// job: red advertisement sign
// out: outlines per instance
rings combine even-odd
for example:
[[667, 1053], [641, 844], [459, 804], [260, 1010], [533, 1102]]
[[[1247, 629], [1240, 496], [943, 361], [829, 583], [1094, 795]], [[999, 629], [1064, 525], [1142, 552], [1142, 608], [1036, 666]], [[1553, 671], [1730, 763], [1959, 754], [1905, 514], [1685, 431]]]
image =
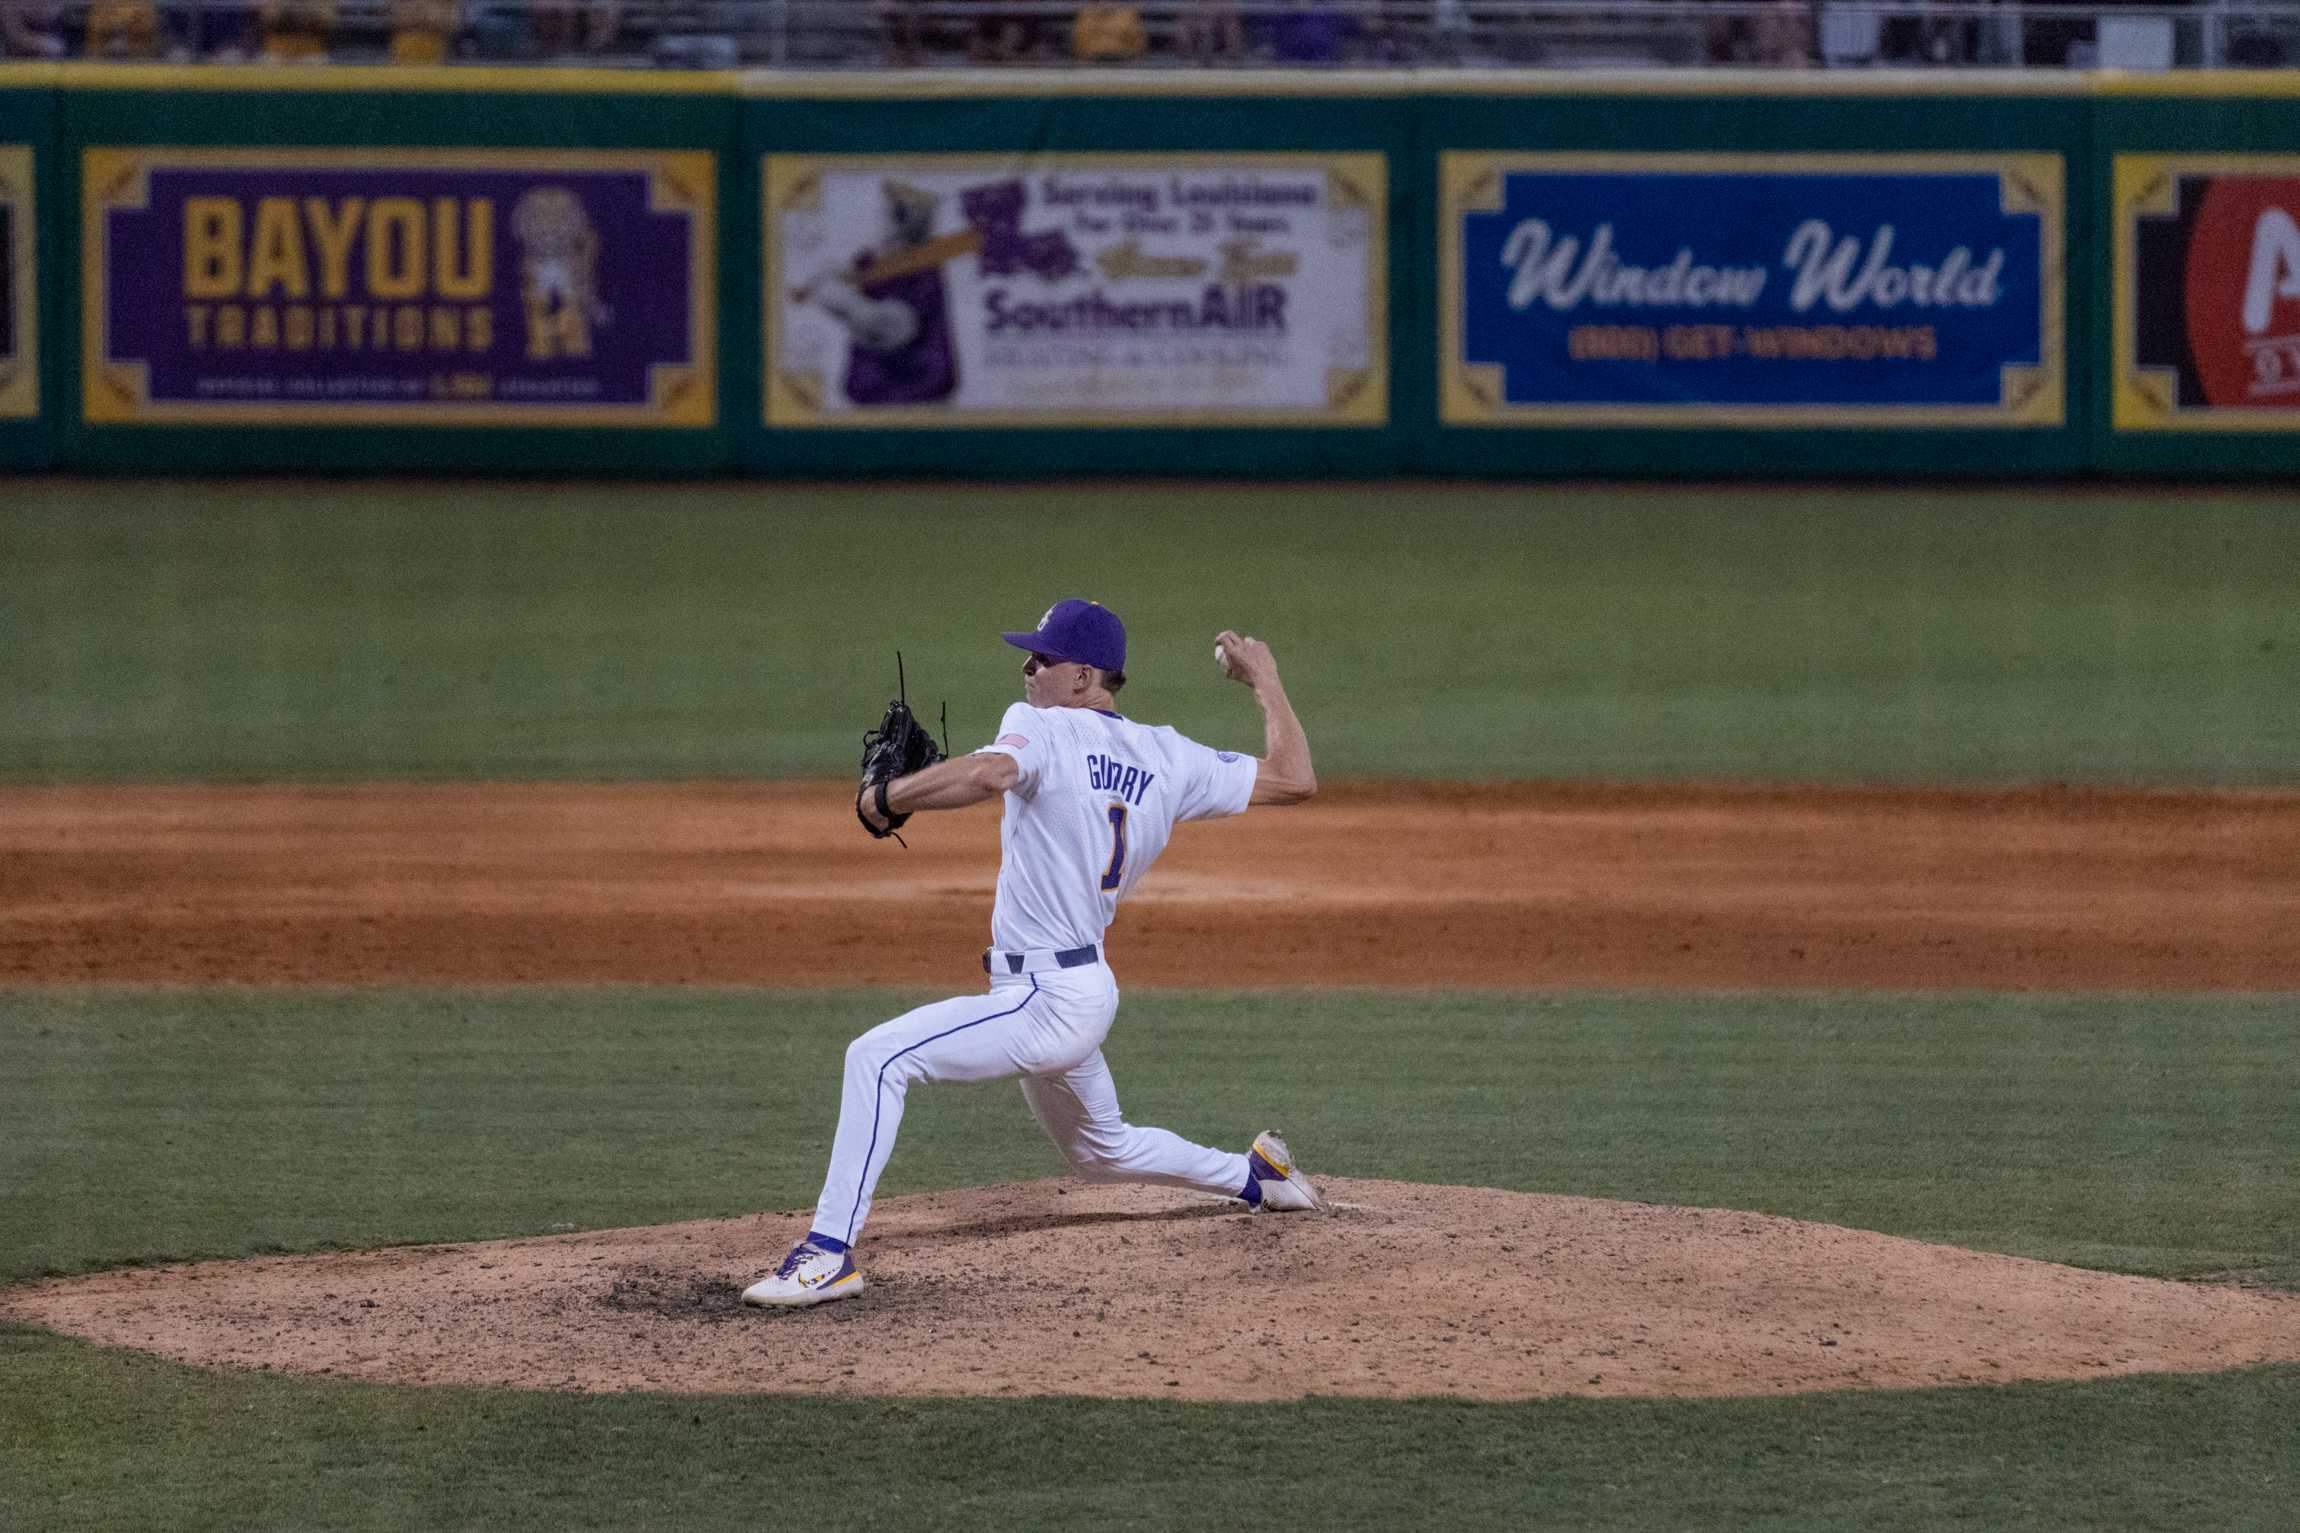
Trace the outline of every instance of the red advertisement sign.
[[2190, 242], [2183, 303], [2192, 351], [2206, 403], [2218, 406], [2287, 405], [2300, 399], [2300, 222], [2300, 178], [2216, 177], [2205, 181]]
[[2258, 172], [2120, 156], [2119, 180], [2128, 262], [2121, 272], [2129, 363], [2120, 378], [2119, 424], [2168, 424], [2178, 417], [2242, 414], [2270, 426], [2277, 411], [2300, 417], [2300, 160], [2273, 161]]

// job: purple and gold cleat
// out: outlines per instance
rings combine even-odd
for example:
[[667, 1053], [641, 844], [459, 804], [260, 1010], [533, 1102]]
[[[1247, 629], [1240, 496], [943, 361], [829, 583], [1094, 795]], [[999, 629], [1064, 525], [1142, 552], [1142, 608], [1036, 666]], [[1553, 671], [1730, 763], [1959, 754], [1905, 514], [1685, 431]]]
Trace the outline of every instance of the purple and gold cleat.
[[1283, 1140], [1273, 1130], [1257, 1134], [1250, 1151], [1250, 1163], [1261, 1194], [1257, 1207], [1269, 1212], [1325, 1211], [1327, 1205], [1310, 1181], [1294, 1166], [1291, 1154]]
[[764, 1307], [806, 1307], [860, 1294], [865, 1286], [851, 1249], [832, 1253], [808, 1239], [795, 1245], [773, 1274], [748, 1287], [741, 1296], [743, 1304]]

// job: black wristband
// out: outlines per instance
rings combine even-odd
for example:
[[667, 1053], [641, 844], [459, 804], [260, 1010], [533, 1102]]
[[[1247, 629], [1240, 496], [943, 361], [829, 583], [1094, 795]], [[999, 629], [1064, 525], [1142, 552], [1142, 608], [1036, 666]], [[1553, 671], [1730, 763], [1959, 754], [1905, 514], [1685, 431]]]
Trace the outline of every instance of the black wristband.
[[875, 786], [875, 804], [880, 816], [891, 823], [895, 816], [888, 802], [888, 791], [889, 780], [881, 779]]

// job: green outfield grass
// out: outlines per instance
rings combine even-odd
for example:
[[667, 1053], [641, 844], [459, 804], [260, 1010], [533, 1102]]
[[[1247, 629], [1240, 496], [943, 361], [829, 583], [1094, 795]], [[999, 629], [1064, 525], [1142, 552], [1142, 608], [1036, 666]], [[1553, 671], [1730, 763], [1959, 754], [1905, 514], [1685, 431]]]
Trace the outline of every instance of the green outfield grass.
[[[1259, 743], [1252, 701], [1212, 676], [1210, 633], [1236, 623], [1276, 644], [1327, 776], [2289, 784], [2300, 780], [2300, 493], [2017, 488], [1611, 489], [1564, 486], [871, 486], [10, 482], [0, 506], [0, 782], [748, 777], [846, 774], [904, 648], [917, 702], [949, 698], [954, 744], [980, 741], [1018, 690], [1018, 657], [994, 639], [1066, 593], [1108, 600], [1134, 630], [1128, 711], [1226, 745]], [[1136, 1403], [546, 1397], [203, 1372], [0, 1325], [0, 1527], [806, 1527], [2291, 1527], [2300, 1497], [2300, 1368], [2058, 1386], [1731, 1402], [1306, 1402], [1249, 1409]], [[2300, 996], [1227, 994], [1131, 992], [1110, 1051], [1131, 1117], [1225, 1144], [1277, 1123], [1315, 1170], [1765, 1211], [2156, 1277], [2232, 1273], [2300, 1290]], [[505, 1236], [801, 1207], [819, 1185], [843, 1041], [916, 995], [632, 989], [302, 991], [0, 988], [0, 1284], [130, 1262]], [[921, 1093], [885, 1193], [988, 1183], [1057, 1170], [1010, 1085]]]
[[1235, 623], [1274, 641], [1330, 776], [2287, 783], [2300, 776], [2299, 495], [2186, 489], [1616, 489], [1539, 486], [880, 486], [70, 482], [14, 483], [0, 500], [0, 780], [776, 776], [849, 772], [903, 647], [919, 699], [949, 701], [957, 741], [983, 740], [1020, 682], [996, 629], [1030, 624], [1056, 595], [1091, 593], [1122, 611], [1134, 631], [1128, 709], [1223, 744], [1259, 741], [1251, 700], [1212, 677], [1210, 634]]
[[[1525, 1525], [1632, 1527], [2285, 1527], [2300, 1489], [2300, 1369], [2061, 1386], [1731, 1402], [1312, 1402], [1250, 1409], [1114, 1403], [549, 1397], [204, 1373], [17, 1328], [0, 1330], [0, 1473], [11, 1527], [755, 1527], [785, 1516], [804, 1526], [1070, 1527]], [[1226, 1143], [1279, 1121], [1315, 1167], [1340, 1173], [1749, 1208], [2159, 1276], [2239, 1269], [2300, 1287], [2300, 1064], [2289, 997], [1247, 995], [1131, 993], [1110, 1050], [1131, 1117]], [[0, 1281], [142, 1260], [511, 1235], [802, 1206], [818, 1184], [844, 1038], [915, 997], [892, 994], [642, 990], [207, 992], [80, 989], [0, 991]], [[1056, 1165], [1009, 1085], [920, 1092], [886, 1193], [1050, 1174]]]
[[207, 1373], [0, 1324], [0, 1464], [16, 1526], [53, 1530], [160, 1526], [183, 1529], [1165, 1529], [1169, 1528], [2046, 1529], [2288, 1530], [2300, 1485], [2300, 1367], [2063, 1385], [1689, 1403], [1548, 1401], [1515, 1405], [1321, 1400], [1243, 1407], [1068, 1400], [879, 1402], [777, 1397], [562, 1396], [397, 1388]]
[[[1214, 1143], [1239, 1143], [1274, 1122], [1331, 1173], [1759, 1210], [1985, 1249], [2157, 1275], [2300, 1266], [2300, 1065], [2291, 998], [1823, 994], [1774, 996], [1208, 993], [1130, 993], [1108, 1049], [1129, 1116]], [[902, 994], [613, 989], [407, 992], [57, 990], [7, 991], [0, 1031], [0, 1282], [129, 1261], [617, 1226], [808, 1205], [820, 1184], [846, 1039], [922, 997]], [[886, 1195], [1058, 1173], [1011, 1084], [927, 1090], [908, 1115]]]

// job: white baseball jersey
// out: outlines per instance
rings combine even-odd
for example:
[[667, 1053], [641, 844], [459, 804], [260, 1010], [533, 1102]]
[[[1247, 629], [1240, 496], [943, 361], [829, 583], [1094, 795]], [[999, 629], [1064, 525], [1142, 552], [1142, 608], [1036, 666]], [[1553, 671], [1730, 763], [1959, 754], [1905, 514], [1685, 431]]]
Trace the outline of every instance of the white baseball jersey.
[[1082, 708], [1039, 709], [1018, 702], [1005, 711], [997, 740], [981, 749], [1014, 757], [1021, 772], [1006, 796], [1001, 827], [1002, 861], [993, 916], [992, 947], [1001, 951], [1067, 950], [1101, 942], [1121, 898], [1133, 889], [1165, 847], [1177, 822], [1239, 814], [1247, 808], [1259, 766], [1254, 757], [1208, 748], [1168, 726], [1143, 725], [1107, 711]]

